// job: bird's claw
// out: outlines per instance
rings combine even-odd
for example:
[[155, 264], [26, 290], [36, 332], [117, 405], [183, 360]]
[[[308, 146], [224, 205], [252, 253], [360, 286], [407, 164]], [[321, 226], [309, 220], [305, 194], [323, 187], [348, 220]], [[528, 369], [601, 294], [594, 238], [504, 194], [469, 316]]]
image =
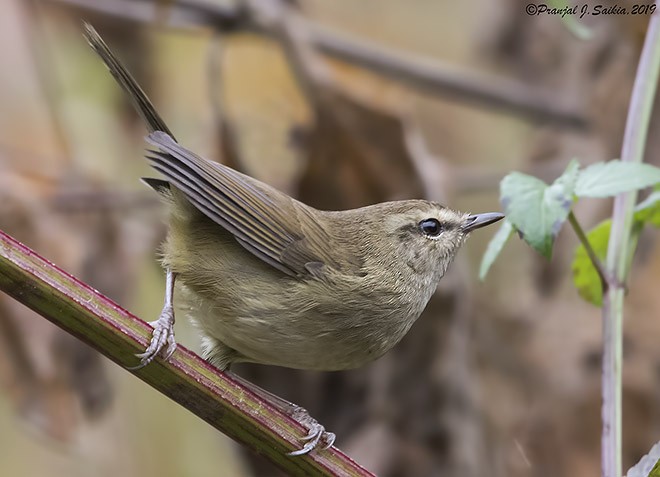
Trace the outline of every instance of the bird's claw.
[[172, 356], [177, 346], [174, 335], [174, 312], [172, 306], [165, 306], [159, 317], [156, 321], [150, 323], [154, 328], [150, 343], [144, 352], [134, 355], [140, 359], [140, 364], [136, 366], [126, 368], [130, 370], [138, 370], [151, 363], [160, 353], [166, 361]]
[[323, 441], [323, 445], [322, 449], [326, 449], [332, 446], [336, 438], [335, 434], [330, 432], [326, 432], [324, 426], [320, 424], [308, 414], [305, 409], [298, 407], [294, 412], [294, 418], [301, 424], [309, 428], [308, 434], [301, 438], [305, 443], [301, 449], [287, 453], [290, 456], [298, 456], [307, 454], [316, 448]]

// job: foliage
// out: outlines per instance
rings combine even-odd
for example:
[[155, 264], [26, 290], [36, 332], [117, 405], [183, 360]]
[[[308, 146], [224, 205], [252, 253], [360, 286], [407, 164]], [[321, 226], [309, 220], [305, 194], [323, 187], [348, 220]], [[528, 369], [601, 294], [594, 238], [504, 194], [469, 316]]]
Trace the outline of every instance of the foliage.
[[509, 222], [516, 228], [527, 243], [547, 258], [551, 257], [553, 243], [571, 209], [579, 168], [577, 161], [571, 161], [564, 173], [549, 186], [539, 179], [529, 175], [516, 172], [509, 174], [502, 180], [500, 189], [501, 201]]
[[[598, 274], [586, 251], [584, 245], [580, 244], [576, 249], [572, 266], [574, 283], [581, 297], [587, 301], [597, 306], [602, 306], [603, 291]], [[633, 238], [629, 251], [630, 259], [636, 247], [637, 237], [644, 225], [650, 224], [660, 228], [660, 192], [654, 192], [644, 201], [637, 205], [633, 218]], [[608, 218], [592, 229], [587, 235], [590, 244], [599, 259], [604, 260], [607, 252], [612, 221]]]
[[514, 228], [510, 221], [505, 218], [502, 222], [501, 227], [491, 240], [485, 253], [479, 270], [480, 279], [483, 280], [495, 260], [510, 237], [514, 232]]
[[[518, 172], [511, 173], [502, 180], [500, 188], [501, 203], [507, 217], [497, 234], [492, 239], [482, 260], [480, 278], [484, 278], [493, 263], [514, 231], [533, 248], [547, 258], [551, 258], [554, 241], [565, 222], [576, 200], [583, 197], [598, 198], [610, 197], [625, 192], [660, 184], [660, 168], [643, 163], [627, 163], [617, 160], [602, 162], [580, 169], [576, 160], [572, 160], [562, 175], [549, 185], [535, 177]], [[600, 304], [602, 300], [602, 287], [600, 279], [583, 244], [576, 251], [573, 267], [575, 284], [581, 296], [591, 303]], [[634, 217], [635, 238], [647, 222], [660, 227], [660, 192], [655, 192], [637, 206]], [[598, 258], [602, 260], [607, 250], [611, 221], [607, 220], [597, 226], [586, 235]], [[633, 239], [630, 254], [637, 242]]]

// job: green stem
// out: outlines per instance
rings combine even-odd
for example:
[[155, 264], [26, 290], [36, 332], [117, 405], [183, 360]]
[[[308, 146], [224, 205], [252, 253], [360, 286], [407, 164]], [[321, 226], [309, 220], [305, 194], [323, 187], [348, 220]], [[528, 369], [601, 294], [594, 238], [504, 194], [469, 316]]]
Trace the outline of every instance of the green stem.
[[601, 285], [604, 293], [608, 287], [608, 283], [602, 263], [593, 249], [585, 233], [574, 214], [572, 210], [568, 217], [569, 222], [573, 228], [578, 238], [584, 247], [592, 263], [598, 274], [601, 281]]
[[[622, 356], [623, 302], [628, 269], [627, 262], [629, 258], [634, 207], [637, 195], [634, 191], [618, 195], [614, 202], [611, 232], [606, 263], [606, 275], [609, 279], [603, 305], [603, 376], [602, 391], [603, 397], [602, 418], [603, 422], [602, 439], [602, 477], [620, 477], [622, 473], [622, 421], [621, 417], [622, 401]], [[633, 88], [622, 149], [621, 160], [628, 162], [642, 162], [647, 138], [650, 118], [660, 71], [660, 13], [656, 12], [651, 17]]]

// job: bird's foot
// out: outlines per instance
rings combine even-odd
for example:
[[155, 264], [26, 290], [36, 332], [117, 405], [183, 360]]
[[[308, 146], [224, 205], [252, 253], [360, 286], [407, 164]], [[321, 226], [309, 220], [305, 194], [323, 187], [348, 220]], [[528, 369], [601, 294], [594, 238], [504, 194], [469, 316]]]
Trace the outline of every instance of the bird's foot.
[[334, 433], [326, 432], [324, 426], [318, 423], [315, 419], [311, 417], [307, 410], [280, 397], [262, 388], [238, 375], [231, 373], [233, 378], [249, 389], [262, 399], [300, 424], [308, 430], [307, 434], [300, 439], [305, 443], [300, 449], [287, 453], [290, 456], [298, 456], [307, 454], [318, 448], [326, 449], [332, 446], [336, 437]]
[[174, 334], [174, 322], [175, 322], [173, 305], [166, 305], [161, 312], [159, 318], [155, 321], [150, 323], [154, 328], [151, 340], [149, 345], [143, 353], [135, 354], [140, 360], [140, 364], [134, 367], [127, 368], [130, 370], [136, 370], [144, 367], [154, 360], [159, 353], [167, 360], [172, 356], [177, 347]]
[[292, 404], [289, 415], [295, 420], [309, 430], [308, 434], [300, 440], [306, 443], [298, 450], [287, 453], [290, 456], [298, 456], [307, 454], [321, 445], [321, 449], [326, 449], [332, 446], [336, 437], [334, 433], [326, 432], [325, 427], [312, 418], [304, 408]]

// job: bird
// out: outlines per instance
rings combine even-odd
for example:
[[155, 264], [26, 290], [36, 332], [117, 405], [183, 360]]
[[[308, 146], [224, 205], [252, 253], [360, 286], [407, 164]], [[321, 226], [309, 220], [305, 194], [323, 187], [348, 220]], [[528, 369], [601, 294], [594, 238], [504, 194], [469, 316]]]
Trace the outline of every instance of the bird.
[[[176, 290], [178, 310], [183, 309], [199, 330], [204, 358], [224, 372], [234, 363], [247, 362], [319, 371], [345, 370], [359, 367], [377, 359], [398, 343], [419, 317], [457, 253], [472, 231], [499, 221], [505, 216], [495, 212], [472, 214], [455, 211], [436, 202], [420, 199], [385, 202], [350, 210], [322, 211], [311, 207], [258, 180], [219, 163], [208, 160], [181, 146], [138, 84], [89, 23], [85, 25], [85, 37], [130, 98], [148, 128], [146, 161], [164, 178], [143, 178], [144, 182], [158, 193], [168, 207], [168, 233], [162, 248], [162, 264], [166, 272], [165, 304], [154, 326], [151, 342], [140, 357], [139, 369], [161, 355], [167, 360], [176, 350], [174, 294]], [[325, 448], [333, 444], [335, 436], [297, 407], [257, 387], [261, 395], [278, 403], [280, 409], [294, 413], [309, 430], [304, 446], [290, 455], [306, 454], [323, 442]]]

